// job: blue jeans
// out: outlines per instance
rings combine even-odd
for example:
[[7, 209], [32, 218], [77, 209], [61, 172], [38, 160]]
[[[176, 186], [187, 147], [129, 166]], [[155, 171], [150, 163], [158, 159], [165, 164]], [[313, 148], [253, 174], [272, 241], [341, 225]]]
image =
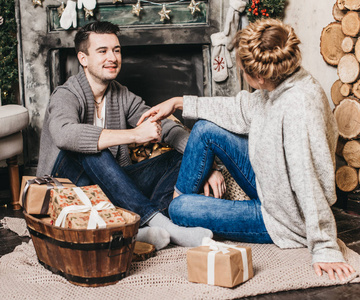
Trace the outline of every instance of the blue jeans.
[[168, 207], [172, 199], [174, 188], [181, 163], [182, 155], [176, 151], [169, 151], [157, 157], [124, 167], [120, 167], [115, 159], [108, 149], [96, 154], [84, 154], [61, 150], [55, 163], [52, 173], [52, 176], [69, 178], [72, 182], [78, 186], [82, 186], [98, 184], [113, 204], [120, 207], [134, 212], [140, 215], [141, 219], [141, 226], [151, 219], [154, 214], [160, 211], [168, 216]]
[[[223, 238], [252, 243], [273, 243], [265, 227], [261, 210], [261, 203], [257, 194], [254, 171], [249, 160], [248, 149], [248, 141], [247, 137], [233, 134], [208, 121], [198, 121], [193, 128], [185, 151], [176, 185], [176, 189], [181, 195], [172, 201], [169, 208], [169, 213], [173, 222], [182, 226], [198, 226], [210, 229], [215, 234]], [[198, 194], [211, 170], [215, 155], [221, 160], [238, 184], [252, 200], [242, 201], [219, 199]]]

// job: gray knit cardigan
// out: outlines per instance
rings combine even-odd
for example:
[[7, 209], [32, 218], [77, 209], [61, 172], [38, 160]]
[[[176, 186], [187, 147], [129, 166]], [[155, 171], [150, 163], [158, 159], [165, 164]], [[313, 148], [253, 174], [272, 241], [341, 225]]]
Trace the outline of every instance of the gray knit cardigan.
[[[82, 66], [78, 74], [69, 78], [65, 84], [56, 88], [51, 96], [46, 112], [43, 125], [40, 144], [39, 160], [37, 170], [37, 176], [42, 176], [46, 174], [50, 174], [52, 170], [60, 149], [90, 154], [99, 152], [97, 148], [99, 137], [103, 129], [93, 125], [94, 113], [94, 97]], [[142, 114], [149, 109], [142, 99], [129, 91], [125, 86], [123, 86], [116, 81], [112, 81], [106, 93], [106, 121], [105, 128], [110, 129], [127, 129], [135, 127], [137, 122]], [[180, 125], [170, 120], [164, 120], [162, 123], [162, 141], [171, 145], [179, 152], [183, 154], [188, 138], [188, 132]], [[131, 161], [127, 145], [111, 146], [110, 150], [121, 166], [131, 165]]]

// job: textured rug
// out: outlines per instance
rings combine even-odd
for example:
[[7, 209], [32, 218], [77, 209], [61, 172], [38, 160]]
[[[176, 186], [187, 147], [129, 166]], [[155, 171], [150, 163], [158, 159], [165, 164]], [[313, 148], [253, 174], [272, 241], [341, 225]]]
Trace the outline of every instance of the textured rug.
[[[291, 290], [305, 289], [315, 287], [337, 285], [348, 283], [360, 282], [359, 272], [360, 268], [360, 255], [346, 247], [342, 241], [337, 240], [346, 259], [357, 271], [348, 282], [330, 281], [325, 273], [322, 277], [316, 276], [311, 265], [311, 256], [306, 248], [282, 250], [274, 245], [266, 245], [237, 243], [240, 245], [252, 247], [254, 272], [254, 278], [234, 288], [227, 288], [187, 282], [186, 252], [189, 248], [171, 246], [157, 252], [157, 256], [142, 262], [132, 263], [130, 275], [114, 285], [96, 288], [80, 287], [72, 284], [62, 277], [47, 270], [39, 264], [32, 241], [15, 248], [13, 252], [0, 258], [0, 294], [2, 299], [100, 299], [230, 299]], [[15, 218], [4, 218], [1, 222], [3, 226], [21, 234], [27, 235], [24, 220]]]

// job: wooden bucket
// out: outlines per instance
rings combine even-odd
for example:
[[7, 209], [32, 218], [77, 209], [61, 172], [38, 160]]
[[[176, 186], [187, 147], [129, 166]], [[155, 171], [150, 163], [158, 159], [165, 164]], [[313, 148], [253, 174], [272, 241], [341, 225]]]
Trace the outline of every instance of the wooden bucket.
[[46, 268], [56, 274], [61, 275], [73, 284], [92, 287], [109, 285], [117, 282], [128, 275], [132, 259], [133, 252], [135, 245], [135, 238], [138, 231], [140, 220], [140, 216], [127, 210], [123, 209], [123, 216], [127, 223], [121, 226], [102, 229], [88, 230], [68, 229], [50, 225], [50, 218], [40, 219], [28, 214], [24, 212], [25, 217], [30, 234], [40, 263]]

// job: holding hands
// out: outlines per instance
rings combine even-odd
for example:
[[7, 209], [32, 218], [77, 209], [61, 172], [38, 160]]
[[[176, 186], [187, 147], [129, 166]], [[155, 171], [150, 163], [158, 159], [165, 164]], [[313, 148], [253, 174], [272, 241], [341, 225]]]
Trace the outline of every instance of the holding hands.
[[169, 116], [177, 110], [175, 109], [182, 109], [183, 107], [183, 97], [174, 97], [157, 105], [153, 107], [142, 115], [137, 123], [137, 127], [138, 126], [147, 118], [152, 117], [152, 121], [160, 121], [167, 118]]
[[155, 120], [153, 119], [155, 118], [150, 117], [145, 121], [140, 124], [135, 128], [133, 129], [135, 133], [135, 142], [138, 143], [154, 142], [154, 143], [162, 141], [161, 140], [161, 136], [162, 132], [161, 121]]

